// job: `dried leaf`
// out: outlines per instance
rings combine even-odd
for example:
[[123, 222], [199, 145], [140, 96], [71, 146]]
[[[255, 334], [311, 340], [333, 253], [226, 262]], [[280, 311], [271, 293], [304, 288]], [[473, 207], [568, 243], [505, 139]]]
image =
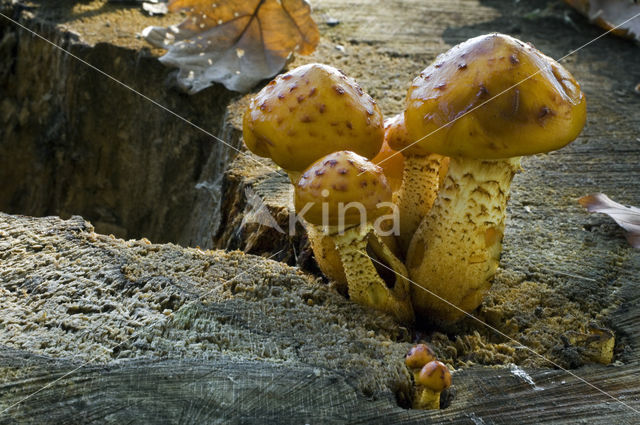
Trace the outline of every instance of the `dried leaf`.
[[143, 10], [151, 16], [158, 15], [164, 15], [168, 13], [168, 7], [166, 2], [156, 0], [152, 0], [147, 2], [143, 2], [142, 5]]
[[632, 207], [628, 207], [612, 201], [609, 197], [601, 193], [598, 193], [585, 196], [579, 199], [579, 203], [590, 212], [595, 212], [607, 214], [621, 227], [627, 232], [626, 235], [628, 241], [632, 247], [640, 249], [640, 208]]
[[147, 27], [142, 34], [150, 44], [169, 50], [160, 60], [165, 64], [179, 68], [178, 83], [193, 94], [217, 82], [224, 84], [227, 89], [245, 93], [261, 80], [272, 77], [282, 69], [291, 53], [297, 51], [302, 54], [310, 54], [318, 43], [319, 35], [317, 27], [310, 15], [310, 5], [304, 0], [173, 0], [169, 6], [170, 11], [185, 10], [188, 18], [178, 26], [164, 27]]
[[[568, 4], [573, 7], [586, 16], [594, 23], [603, 28], [609, 30], [637, 15], [640, 14], [640, 3], [634, 0], [563, 0]], [[634, 39], [640, 42], [640, 16], [637, 17], [622, 25], [617, 29], [612, 32], [616, 35]]]

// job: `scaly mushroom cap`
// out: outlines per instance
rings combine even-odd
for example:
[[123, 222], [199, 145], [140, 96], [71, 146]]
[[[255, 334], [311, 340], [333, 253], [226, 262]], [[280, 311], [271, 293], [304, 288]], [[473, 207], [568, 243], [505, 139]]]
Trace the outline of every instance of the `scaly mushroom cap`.
[[424, 138], [403, 152], [420, 155], [435, 153], [450, 156], [490, 159], [514, 157], [556, 150], [573, 141], [581, 131], [586, 121], [586, 101], [578, 83], [565, 68], [530, 45], [504, 34], [489, 34], [470, 39], [454, 47], [440, 56], [416, 78], [408, 92], [405, 122], [412, 143]]
[[406, 130], [404, 127], [404, 118], [402, 113], [395, 116], [384, 120], [384, 140], [381, 148], [379, 152], [371, 161], [373, 163], [381, 167], [391, 187], [392, 191], [396, 191], [401, 188], [404, 164], [404, 157], [390, 146], [396, 138], [402, 137], [406, 137]]
[[451, 386], [452, 378], [447, 366], [440, 362], [435, 360], [424, 365], [419, 374], [416, 383], [425, 387], [435, 392], [440, 392]]
[[[379, 203], [391, 201], [392, 193], [381, 168], [370, 162], [365, 158], [350, 151], [340, 151], [328, 155], [318, 160], [304, 171], [295, 188], [295, 201], [296, 211], [302, 212], [306, 205], [312, 205], [303, 216], [308, 222], [318, 225], [338, 225], [340, 214], [344, 217], [344, 224], [349, 225], [361, 224], [361, 214], [357, 207], [347, 207], [349, 203], [353, 202], [363, 206], [367, 221], [371, 222], [381, 215], [389, 213], [390, 209], [386, 207], [378, 207]], [[323, 203], [328, 212], [328, 223], [323, 220]]]
[[425, 344], [417, 344], [416, 346], [412, 347], [405, 357], [405, 363], [408, 368], [414, 369], [421, 368], [430, 362], [434, 361], [436, 358], [434, 351], [430, 347]]
[[374, 100], [360, 88], [356, 82], [337, 69], [326, 65], [314, 63], [302, 66], [275, 78], [252, 99], [244, 115], [243, 124], [243, 138], [248, 148], [257, 155], [270, 158], [283, 169], [291, 171], [302, 171], [323, 155], [342, 150], [349, 150], [371, 159], [380, 151], [383, 139], [383, 117]]

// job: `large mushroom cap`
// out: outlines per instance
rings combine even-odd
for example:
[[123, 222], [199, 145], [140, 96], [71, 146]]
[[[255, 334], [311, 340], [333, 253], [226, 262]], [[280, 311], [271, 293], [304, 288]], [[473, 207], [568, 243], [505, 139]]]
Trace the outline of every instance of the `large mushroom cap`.
[[326, 65], [314, 63], [302, 66], [275, 78], [252, 99], [245, 113], [243, 123], [243, 136], [248, 149], [260, 156], [269, 157], [287, 171], [302, 171], [320, 157], [336, 151], [349, 150], [371, 159], [380, 151], [383, 139], [383, 117], [374, 100], [360, 88], [356, 82], [337, 69]]
[[408, 153], [423, 155], [431, 152], [443, 155], [488, 159], [498, 159], [546, 152], [561, 148], [575, 139], [583, 128], [586, 117], [586, 101], [578, 83], [565, 68], [530, 45], [504, 34], [489, 34], [467, 40], [441, 55], [415, 79], [408, 93], [405, 122], [411, 141], [423, 140], [407, 149]]
[[[391, 202], [392, 193], [381, 168], [370, 162], [365, 158], [349, 151], [340, 151], [328, 155], [318, 160], [305, 170], [298, 182], [295, 189], [295, 205], [298, 212], [304, 211], [306, 205], [310, 206], [304, 214], [304, 218], [310, 223], [318, 225], [339, 225], [341, 214], [343, 217], [343, 224], [348, 225], [362, 224], [362, 220], [372, 221], [381, 215], [389, 213], [389, 208], [378, 204]], [[323, 220], [323, 205], [328, 213], [327, 220]], [[362, 217], [362, 213], [356, 205], [361, 205], [367, 217]], [[349, 203], [356, 203], [348, 208]]]

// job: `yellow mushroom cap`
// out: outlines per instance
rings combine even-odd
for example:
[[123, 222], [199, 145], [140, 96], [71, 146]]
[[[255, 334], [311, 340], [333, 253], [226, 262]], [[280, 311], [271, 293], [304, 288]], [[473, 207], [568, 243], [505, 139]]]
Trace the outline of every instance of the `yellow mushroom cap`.
[[[390, 213], [388, 207], [378, 204], [391, 201], [392, 193], [381, 168], [370, 162], [365, 158], [350, 151], [340, 151], [328, 155], [318, 160], [303, 172], [295, 188], [295, 201], [296, 211], [300, 213], [307, 205], [311, 206], [303, 215], [308, 222], [318, 225], [339, 225], [341, 215], [344, 224], [349, 225], [361, 224], [361, 220], [365, 219], [370, 222], [381, 215]], [[352, 202], [362, 206], [362, 210], [366, 213], [366, 217], [362, 217], [359, 208], [347, 205]], [[323, 205], [328, 213], [327, 222], [323, 220]]]
[[383, 139], [383, 116], [375, 102], [354, 80], [335, 68], [321, 64], [314, 63], [299, 67], [283, 75], [278, 76], [260, 91], [250, 102], [243, 119], [243, 138], [248, 148], [257, 155], [271, 158], [277, 164], [288, 171], [302, 171], [319, 158], [332, 152], [343, 150], [349, 150], [371, 159], [380, 151]]
[[544, 55], [531, 45], [502, 34], [488, 34], [471, 39], [456, 46], [440, 56], [416, 78], [408, 92], [404, 121], [412, 143], [421, 140], [404, 152], [420, 155], [434, 153], [449, 156], [489, 159], [507, 158], [556, 150], [573, 141], [581, 131], [586, 121], [586, 101], [579, 85], [570, 73], [554, 60]]
[[430, 347], [425, 344], [417, 344], [416, 346], [412, 347], [405, 357], [405, 363], [407, 367], [414, 369], [421, 368], [430, 362], [434, 361], [436, 358], [434, 351]]
[[398, 190], [402, 183], [404, 163], [404, 157], [390, 146], [397, 137], [406, 137], [406, 130], [404, 127], [404, 118], [402, 113], [384, 120], [384, 140], [379, 153], [370, 161], [382, 168], [385, 175], [393, 191]]
[[404, 120], [404, 114], [402, 113], [389, 118], [385, 119], [384, 123], [385, 135], [385, 141], [389, 146], [392, 149], [397, 151], [403, 148], [411, 142], [411, 141], [407, 132]]
[[452, 378], [447, 366], [440, 362], [434, 360], [423, 366], [417, 378], [416, 383], [432, 390], [436, 392], [440, 392], [451, 386]]

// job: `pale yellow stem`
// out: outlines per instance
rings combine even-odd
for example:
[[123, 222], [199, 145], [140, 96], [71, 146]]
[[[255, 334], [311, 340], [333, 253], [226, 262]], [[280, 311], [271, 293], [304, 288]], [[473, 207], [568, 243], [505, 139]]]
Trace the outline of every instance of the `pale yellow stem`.
[[315, 259], [319, 267], [323, 274], [333, 281], [337, 283], [340, 291], [346, 293], [347, 289], [347, 280], [340, 257], [336, 249], [334, 240], [332, 236], [324, 232], [322, 226], [313, 225], [307, 222], [306, 226], [307, 236], [314, 254]]
[[[459, 158], [451, 158], [447, 175], [430, 212], [422, 221], [410, 244], [406, 262], [410, 278], [419, 285], [438, 295], [466, 312], [474, 310], [481, 302], [484, 295], [489, 288], [499, 262], [504, 227], [505, 213], [511, 181], [520, 166], [520, 157], [501, 160], [482, 160]], [[442, 301], [421, 288], [412, 286], [412, 298], [416, 312], [446, 321], [458, 320], [464, 313]]]
[[357, 226], [347, 230], [342, 234], [332, 235], [341, 260], [347, 281], [349, 297], [354, 302], [391, 314], [398, 320], [405, 323], [413, 321], [414, 317], [411, 305], [409, 282], [405, 277], [407, 272], [401, 261], [396, 257], [375, 232], [371, 223], [364, 226]]
[[417, 386], [414, 393], [413, 408], [416, 409], [435, 410], [440, 408], [440, 392], [437, 392], [425, 387]]
[[437, 154], [431, 154], [426, 156], [406, 155], [404, 164], [402, 185], [396, 194], [394, 201], [398, 205], [400, 225], [399, 243], [402, 253], [406, 253], [411, 240], [422, 220], [429, 212], [436, 198], [440, 178], [439, 174], [442, 156]]

